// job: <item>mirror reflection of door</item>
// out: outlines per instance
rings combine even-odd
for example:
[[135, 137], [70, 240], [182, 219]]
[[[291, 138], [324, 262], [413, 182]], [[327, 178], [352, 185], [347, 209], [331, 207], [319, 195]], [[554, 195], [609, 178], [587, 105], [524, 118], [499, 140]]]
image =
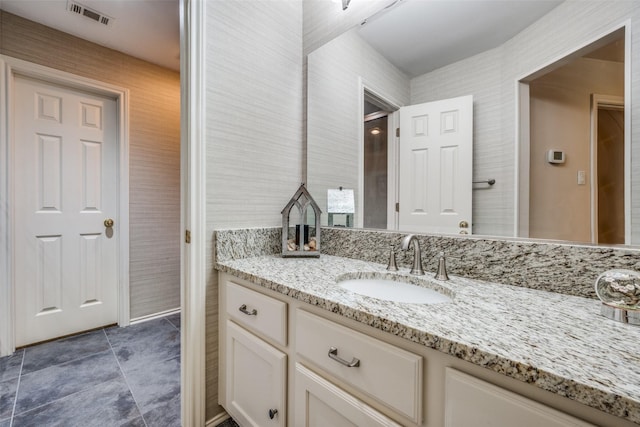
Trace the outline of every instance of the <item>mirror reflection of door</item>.
[[[472, 219], [472, 195], [473, 97], [469, 96], [442, 100], [402, 107], [394, 113], [395, 108], [365, 90], [364, 102], [363, 163], [362, 192], [363, 224], [365, 228], [410, 230], [417, 232], [436, 232], [470, 234]], [[396, 113], [399, 117], [399, 138], [394, 129], [393, 118]]]
[[418, 232], [456, 234], [472, 234], [473, 132], [473, 95], [459, 97], [406, 106], [400, 109], [400, 126], [398, 178], [399, 224], [400, 229]]

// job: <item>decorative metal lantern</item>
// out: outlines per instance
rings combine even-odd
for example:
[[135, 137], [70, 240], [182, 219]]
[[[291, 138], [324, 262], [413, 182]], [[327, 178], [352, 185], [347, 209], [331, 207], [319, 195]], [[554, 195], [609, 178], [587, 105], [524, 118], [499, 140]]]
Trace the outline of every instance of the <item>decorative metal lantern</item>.
[[320, 257], [320, 220], [322, 211], [310, 195], [305, 187], [303, 182], [298, 190], [287, 204], [282, 211], [282, 257]]

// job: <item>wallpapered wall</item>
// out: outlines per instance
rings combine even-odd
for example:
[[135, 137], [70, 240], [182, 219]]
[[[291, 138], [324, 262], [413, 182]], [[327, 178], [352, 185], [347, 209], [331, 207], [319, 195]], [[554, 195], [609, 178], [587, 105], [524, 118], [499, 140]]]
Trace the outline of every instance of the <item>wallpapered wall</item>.
[[[302, 1], [206, 1], [206, 108], [207, 174], [207, 234], [210, 246], [208, 253], [213, 254], [213, 230], [221, 228], [275, 226], [281, 224], [280, 212], [301, 183], [303, 157], [302, 134], [302, 76]], [[206, 419], [210, 419], [222, 411], [217, 404], [218, 336], [218, 285], [211, 255], [207, 288], [206, 338], [207, 342], [206, 373]]]

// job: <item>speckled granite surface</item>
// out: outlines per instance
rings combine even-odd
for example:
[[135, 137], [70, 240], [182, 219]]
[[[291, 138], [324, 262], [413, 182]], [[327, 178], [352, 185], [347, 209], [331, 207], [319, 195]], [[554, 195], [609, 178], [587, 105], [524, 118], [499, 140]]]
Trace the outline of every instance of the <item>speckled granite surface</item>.
[[[495, 281], [499, 279], [500, 283], [590, 298], [597, 298], [594, 289], [594, 283], [599, 274], [609, 269], [620, 268], [640, 271], [640, 249], [584, 246], [530, 241], [451, 236], [420, 235], [419, 240], [422, 248], [424, 269], [435, 272], [438, 252], [444, 251], [447, 257], [447, 266], [450, 273], [468, 278]], [[406, 233], [322, 227], [322, 253], [331, 255], [387, 264], [390, 245], [398, 248], [398, 264], [407, 267], [411, 265], [413, 252], [399, 252], [399, 243]], [[258, 229], [217, 231], [219, 260], [234, 259], [280, 253], [280, 228], [262, 228]]]
[[[441, 283], [423, 275], [425, 286], [444, 286], [453, 297], [453, 302], [433, 305], [403, 304], [387, 302], [351, 293], [336, 285], [336, 278], [348, 273], [361, 272], [388, 274], [382, 264], [325, 255], [318, 259], [286, 259], [273, 255], [217, 262], [216, 268], [280, 293], [355, 320], [378, 329], [443, 352], [628, 420], [640, 425], [640, 328], [617, 323], [599, 316], [599, 302], [591, 299], [467, 279], [453, 276], [451, 281]], [[406, 276], [405, 269], [399, 274]]]
[[277, 254], [281, 252], [281, 227], [275, 228], [260, 228], [240, 229], [220, 230], [215, 232], [215, 239], [216, 247], [215, 252], [217, 261], [222, 261], [252, 257], [264, 255]]

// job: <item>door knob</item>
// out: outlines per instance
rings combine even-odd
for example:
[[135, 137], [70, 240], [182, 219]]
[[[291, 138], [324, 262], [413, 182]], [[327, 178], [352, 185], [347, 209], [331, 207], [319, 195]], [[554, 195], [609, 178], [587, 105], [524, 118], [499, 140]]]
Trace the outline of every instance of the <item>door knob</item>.
[[110, 218], [104, 220], [104, 226], [107, 228], [109, 228], [113, 227], [114, 223], [114, 220]]
[[459, 227], [462, 228], [468, 228], [468, 222], [463, 220], [459, 222]]

